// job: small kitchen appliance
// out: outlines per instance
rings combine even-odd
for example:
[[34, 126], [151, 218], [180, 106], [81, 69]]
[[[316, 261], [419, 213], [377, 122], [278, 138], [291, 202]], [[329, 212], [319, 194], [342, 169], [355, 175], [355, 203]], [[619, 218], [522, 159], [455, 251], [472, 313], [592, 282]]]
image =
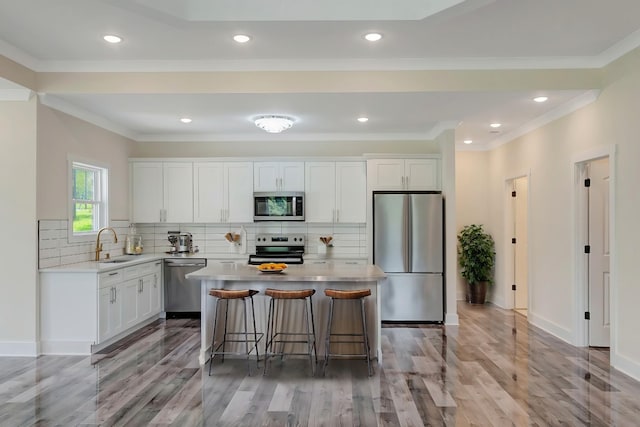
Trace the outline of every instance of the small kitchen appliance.
[[304, 192], [254, 192], [254, 221], [304, 221]]
[[249, 265], [258, 265], [264, 263], [304, 264], [303, 256], [305, 249], [305, 237], [301, 234], [291, 234], [287, 235], [273, 234], [256, 235], [256, 253], [249, 256]]
[[172, 253], [193, 253], [193, 239], [191, 233], [182, 233], [175, 231], [168, 231], [168, 240], [171, 245], [169, 252]]

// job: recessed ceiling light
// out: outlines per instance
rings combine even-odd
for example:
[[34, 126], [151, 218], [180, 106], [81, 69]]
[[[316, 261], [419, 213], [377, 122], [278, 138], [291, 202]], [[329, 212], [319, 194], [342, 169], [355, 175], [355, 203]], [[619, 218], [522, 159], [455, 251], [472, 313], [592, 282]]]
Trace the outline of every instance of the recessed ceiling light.
[[120, 37], [116, 35], [110, 34], [103, 36], [103, 38], [106, 42], [114, 44], [121, 43], [123, 39]]
[[368, 33], [364, 35], [364, 37], [365, 39], [372, 42], [379, 41], [382, 37], [383, 36], [379, 33]]
[[233, 38], [236, 42], [241, 43], [245, 43], [251, 40], [251, 37], [247, 35], [239, 34], [238, 35], [234, 35]]
[[533, 100], [538, 103], [542, 103], [547, 101], [548, 99], [548, 97], [546, 96], [540, 96], [533, 98]]
[[187, 124], [192, 122], [192, 119], [187, 117], [184, 117], [180, 119], [181, 122]]
[[502, 126], [501, 125], [500, 123], [492, 123], [491, 122], [490, 127], [494, 128], [498, 128]]
[[466, 139], [468, 140], [464, 140], [463, 143], [469, 145], [467, 144], [471, 144], [474, 142], [470, 139]]
[[357, 121], [361, 123], [364, 123], [368, 121], [369, 120], [368, 117], [361, 117], [357, 118]]

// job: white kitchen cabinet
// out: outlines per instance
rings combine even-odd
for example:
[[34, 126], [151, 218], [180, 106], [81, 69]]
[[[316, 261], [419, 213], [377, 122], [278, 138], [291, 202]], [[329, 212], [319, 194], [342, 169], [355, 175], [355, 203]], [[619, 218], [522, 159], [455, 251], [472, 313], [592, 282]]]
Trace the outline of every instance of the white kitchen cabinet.
[[306, 162], [305, 167], [305, 180], [306, 184], [305, 193], [305, 221], [315, 223], [364, 223], [366, 219], [366, 174], [364, 162]]
[[[64, 272], [59, 270], [51, 272], [42, 271], [39, 278], [40, 294], [39, 314], [40, 324], [40, 345], [43, 354], [87, 354], [101, 349], [130, 333], [157, 317], [161, 311], [162, 289], [161, 283], [162, 261], [155, 260], [100, 273], [93, 271]], [[145, 283], [142, 287], [140, 280]]]
[[253, 221], [253, 162], [195, 162], [194, 167], [194, 191], [195, 195], [194, 206], [194, 222], [213, 223], [244, 223]]
[[305, 162], [254, 162], [254, 178], [253, 191], [258, 192], [287, 191], [305, 191]]
[[144, 223], [163, 222], [193, 222], [193, 164], [189, 162], [133, 162], [131, 166], [131, 188], [132, 222]]
[[371, 190], [441, 190], [440, 169], [440, 163], [439, 159], [435, 158], [395, 159], [372, 159], [367, 162], [367, 182]]

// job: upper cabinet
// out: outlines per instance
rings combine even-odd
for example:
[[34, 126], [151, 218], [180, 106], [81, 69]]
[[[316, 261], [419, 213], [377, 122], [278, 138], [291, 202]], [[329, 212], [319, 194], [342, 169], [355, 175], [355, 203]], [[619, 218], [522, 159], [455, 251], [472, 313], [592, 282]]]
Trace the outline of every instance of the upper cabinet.
[[366, 171], [365, 162], [306, 162], [305, 167], [305, 222], [326, 223], [364, 223], [366, 219]]
[[195, 162], [194, 167], [194, 190], [195, 194], [194, 209], [194, 222], [223, 223], [233, 222], [240, 223], [253, 222], [253, 162]]
[[253, 184], [253, 191], [258, 192], [283, 191], [305, 191], [305, 162], [254, 162]]
[[439, 159], [434, 158], [414, 159], [373, 159], [368, 161], [367, 166], [367, 181], [371, 190], [441, 190], [440, 171], [440, 164]]
[[131, 167], [131, 192], [132, 222], [141, 223], [170, 222], [193, 222], [193, 164], [189, 162], [132, 162]]

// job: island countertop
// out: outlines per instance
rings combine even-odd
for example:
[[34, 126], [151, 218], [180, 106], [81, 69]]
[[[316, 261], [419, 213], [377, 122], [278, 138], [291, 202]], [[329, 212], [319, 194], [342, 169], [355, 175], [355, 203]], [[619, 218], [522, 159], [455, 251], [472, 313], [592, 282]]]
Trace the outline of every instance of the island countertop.
[[378, 267], [374, 265], [319, 265], [311, 264], [289, 265], [285, 271], [279, 273], [261, 272], [255, 266], [239, 264], [211, 264], [199, 270], [188, 274], [186, 278], [207, 281], [242, 281], [263, 282], [267, 281], [282, 282], [367, 282], [378, 281], [386, 278], [386, 274]]

